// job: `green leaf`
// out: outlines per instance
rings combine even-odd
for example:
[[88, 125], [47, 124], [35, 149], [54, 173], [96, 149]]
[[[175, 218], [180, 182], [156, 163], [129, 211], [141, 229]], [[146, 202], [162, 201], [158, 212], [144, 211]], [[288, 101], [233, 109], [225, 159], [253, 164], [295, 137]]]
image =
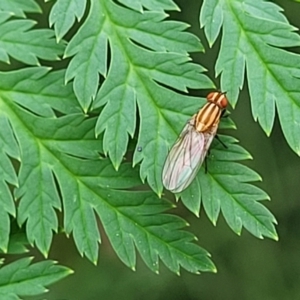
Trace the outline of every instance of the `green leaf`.
[[47, 292], [46, 286], [58, 281], [63, 278], [73, 273], [73, 271], [63, 266], [56, 265], [56, 262], [50, 260], [36, 263], [30, 265], [32, 258], [24, 258], [1, 267], [0, 270], [0, 299], [20, 299], [19, 296], [32, 296], [41, 294]]
[[[95, 138], [94, 130], [97, 118], [87, 116], [82, 113], [75, 113], [57, 100], [65, 101], [73, 108], [77, 108], [77, 101], [68, 86], [62, 89], [63, 72], [46, 73], [44, 68], [30, 68], [18, 72], [0, 73], [0, 78], [5, 84], [0, 93], [1, 106], [0, 117], [7, 116], [14, 139], [11, 152], [19, 154], [20, 168], [18, 174], [18, 188], [13, 192], [19, 201], [17, 217], [19, 225], [26, 224], [27, 239], [30, 244], [34, 244], [46, 257], [52, 241], [53, 232], [57, 232], [58, 226], [56, 210], [63, 210], [63, 226], [67, 235], [72, 234], [79, 252], [96, 264], [98, 257], [98, 248], [100, 240], [99, 225], [97, 221], [98, 216], [113, 247], [120, 258], [129, 267], [134, 268], [136, 263], [135, 247], [152, 271], [158, 272], [158, 263], [159, 257], [172, 272], [179, 273], [180, 267], [195, 273], [202, 271], [215, 271], [215, 267], [209, 258], [209, 254], [193, 242], [196, 240], [195, 236], [183, 230], [187, 223], [179, 218], [164, 212], [173, 206], [164, 200], [159, 198], [151, 191], [142, 191], [137, 188], [141, 185], [138, 168], [133, 169], [130, 163], [123, 163], [117, 173], [108, 159], [102, 157], [102, 140]], [[38, 93], [43, 99], [46, 113], [40, 116], [37, 104], [32, 100]], [[36, 77], [35, 85], [31, 85], [30, 95], [23, 86]], [[11, 92], [8, 87], [13, 86], [15, 76], [19, 78], [16, 90]]]
[[[10, 219], [9, 215], [16, 216], [14, 200], [7, 184], [10, 183], [11, 185], [18, 186], [18, 179], [12, 163], [9, 157], [19, 160], [20, 156], [19, 149], [12, 129], [11, 124], [7, 115], [2, 113], [0, 116], [0, 160], [0, 170], [1, 175], [0, 180], [0, 200], [1, 204], [0, 217], [0, 249], [4, 252], [6, 252], [8, 247], [10, 227]], [[1, 104], [1, 111], [4, 108]]]
[[28, 252], [28, 247], [29, 245], [24, 228], [20, 229], [15, 220], [15, 219], [10, 222], [10, 228], [9, 241], [7, 249], [4, 249], [7, 251], [0, 250], [1, 253], [14, 254], [23, 254]]
[[198, 216], [201, 202], [207, 215], [213, 224], [216, 224], [220, 212], [222, 212], [226, 221], [233, 231], [240, 235], [243, 227], [258, 238], [268, 237], [277, 240], [278, 238], [274, 224], [277, 224], [275, 217], [259, 201], [267, 199], [269, 201], [269, 196], [262, 190], [250, 184], [250, 182], [257, 181], [261, 181], [261, 177], [255, 172], [249, 168], [233, 161], [247, 159], [251, 158], [248, 152], [236, 144], [236, 140], [230, 137], [221, 135], [220, 137], [226, 146], [226, 150], [217, 140], [213, 143], [210, 154], [207, 161], [208, 169], [208, 174], [202, 168], [194, 181], [189, 188], [181, 193], [180, 195], [185, 206]]
[[193, 235], [180, 230], [187, 225], [185, 221], [175, 216], [164, 214], [158, 214], [171, 206], [159, 200], [151, 192], [139, 192], [133, 199], [129, 192], [113, 192], [110, 192], [111, 199], [108, 206], [105, 202], [99, 203], [97, 210], [114, 249], [124, 263], [134, 269], [135, 267], [135, 254], [134, 247], [136, 247], [148, 267], [158, 274], [159, 257], [169, 269], [174, 272], [179, 273], [180, 266], [189, 271], [195, 273], [202, 271], [215, 271], [215, 267], [208, 258], [208, 253], [191, 242], [196, 239]]
[[0, 32], [2, 32], [0, 40], [0, 60], [9, 64], [9, 55], [15, 59], [30, 65], [39, 65], [38, 58], [46, 60], [58, 60], [59, 56], [63, 54], [64, 48], [63, 43], [56, 44], [54, 37], [54, 31], [47, 29], [32, 29], [36, 22], [31, 20], [18, 20], [18, 19], [7, 21], [10, 15], [6, 13], [0, 13]]
[[[57, 231], [57, 217], [54, 209], [62, 209], [52, 170], [54, 162], [48, 149], [43, 147], [40, 140], [47, 137], [52, 140], [54, 133], [60, 134], [64, 131], [65, 135], [72, 139], [71, 132], [83, 122], [84, 117], [79, 118], [76, 114], [71, 117], [56, 119], [53, 108], [63, 113], [71, 113], [75, 111], [77, 103], [73, 94], [69, 94], [71, 87], [63, 89], [63, 72], [46, 74], [45, 69], [34, 68], [16, 72], [6, 73], [0, 73], [0, 79], [2, 84], [0, 94], [2, 110], [0, 120], [11, 120], [7, 126], [2, 122], [5, 129], [1, 140], [4, 144], [3, 150], [12, 157], [17, 157], [21, 162], [18, 181], [20, 186], [15, 195], [22, 198], [19, 207], [18, 219], [20, 224], [26, 222], [28, 240], [31, 244], [35, 243], [45, 256], [48, 252], [52, 239], [52, 230]], [[42, 118], [28, 113], [28, 109], [37, 114], [42, 112], [44, 117], [49, 117], [48, 122]], [[7, 225], [2, 227], [7, 239], [9, 231]], [[2, 202], [5, 209], [8, 205], [8, 196]], [[89, 150], [88, 142], [85, 148], [87, 155], [95, 150]], [[68, 122], [68, 128], [59, 129], [64, 123]], [[51, 126], [51, 121], [59, 123], [58, 127]], [[90, 132], [89, 136], [93, 136], [93, 127], [89, 127]], [[23, 108], [13, 105], [13, 100], [15, 104], [20, 104]], [[89, 144], [100, 144], [96, 140]], [[0, 221], [4, 222], [7, 218], [2, 217]], [[7, 209], [2, 210], [2, 214], [7, 213]], [[78, 146], [74, 148], [74, 152], [78, 151]], [[62, 150], [65, 144], [62, 139]], [[72, 144], [72, 140], [70, 140], [69, 148]], [[13, 131], [10, 137], [11, 127]], [[83, 131], [81, 135], [87, 135]], [[82, 130], [86, 129], [83, 125]], [[79, 135], [78, 139], [83, 138]]]
[[0, 5], [0, 12], [2, 11], [7, 12], [16, 16], [21, 17], [25, 17], [25, 12], [30, 13], [28, 12], [35, 13], [41, 13], [41, 10], [38, 4], [33, 0], [20, 1], [18, 0], [1, 0]]
[[7, 253], [10, 254], [23, 254], [29, 252], [28, 247], [28, 241], [26, 237], [26, 234], [22, 232], [23, 233], [19, 232], [20, 233], [15, 233], [11, 235], [9, 239], [9, 243]]
[[64, 71], [50, 73], [45, 76], [45, 74], [49, 72], [49, 68], [32, 67], [34, 68], [23, 69], [12, 72], [0, 72], [0, 80], [1, 84], [0, 89], [0, 95], [2, 99], [9, 103], [9, 99], [11, 99], [26, 109], [30, 110], [35, 114], [46, 117], [55, 117], [54, 109], [61, 113], [66, 114], [78, 113], [82, 111], [80, 107], [76, 102], [76, 99], [73, 93], [71, 85], [65, 86], [63, 78], [64, 74]]
[[49, 18], [50, 28], [54, 24], [55, 33], [59, 42], [63, 36], [67, 33], [74, 23], [76, 18], [78, 22], [79, 22], [83, 16], [85, 10], [86, 4], [86, 0], [57, 0], [52, 9]]
[[180, 10], [179, 8], [174, 1], [170, 0], [119, 0], [119, 2], [132, 9], [140, 12], [144, 12], [143, 7], [151, 11], [164, 10]]
[[244, 82], [244, 75], [246, 70], [252, 106], [252, 112], [254, 119], [258, 121], [266, 134], [270, 135], [274, 121], [276, 107], [283, 131], [288, 144], [300, 156], [300, 123], [296, 120], [300, 120], [300, 92], [296, 89], [300, 84], [300, 55], [282, 49], [282, 47], [294, 47], [300, 45], [300, 36], [295, 32], [296, 28], [290, 25], [278, 6], [274, 3], [263, 1], [236, 0], [228, 1], [206, 0], [203, 4], [200, 16], [201, 26], [205, 26], [205, 33], [211, 46], [219, 33], [222, 25], [222, 39], [220, 53], [216, 66], [216, 73], [221, 75], [221, 82], [222, 90], [228, 92], [228, 97], [232, 105], [236, 104], [239, 91], [242, 87]]
[[[184, 31], [188, 26], [184, 23], [172, 21], [165, 21], [166, 14], [161, 11], [147, 11], [140, 13], [117, 5], [111, 1], [92, 1], [88, 17], [78, 32], [68, 45], [65, 55], [73, 57], [66, 73], [66, 81], [74, 79], [74, 90], [84, 111], [87, 111], [96, 95], [99, 83], [99, 73], [105, 77], [105, 81], [101, 86], [93, 105], [94, 109], [104, 106], [96, 126], [96, 134], [104, 133], [104, 142], [103, 147], [105, 154], [108, 154], [116, 170], [122, 161], [128, 145], [129, 136], [133, 136], [136, 129], [136, 106], [141, 120], [138, 143], [143, 148], [143, 152], [134, 152], [134, 165], [141, 161], [141, 175], [142, 181], [146, 179], [152, 188], [160, 194], [162, 190], [161, 177], [161, 170], [164, 157], [167, 151], [166, 138], [174, 133], [170, 120], [177, 115], [178, 111], [186, 113], [187, 107], [196, 106], [196, 101], [192, 105], [192, 98], [180, 94], [176, 94], [165, 86], [186, 92], [188, 88], [212, 88], [213, 84], [207, 77], [202, 74], [204, 70], [201, 66], [190, 63], [187, 51], [193, 52], [204, 50], [197, 37]], [[107, 75], [107, 51], [108, 47], [110, 51], [109, 71]], [[184, 116], [179, 116], [178, 121]]]

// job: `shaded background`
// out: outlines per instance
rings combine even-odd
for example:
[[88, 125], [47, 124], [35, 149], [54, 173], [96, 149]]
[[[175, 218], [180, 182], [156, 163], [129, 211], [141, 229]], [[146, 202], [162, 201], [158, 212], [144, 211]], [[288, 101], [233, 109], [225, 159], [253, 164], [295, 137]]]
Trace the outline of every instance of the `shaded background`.
[[[86, 258], [82, 259], [75, 248], [72, 238], [68, 239], [62, 234], [56, 236], [49, 257], [75, 270], [75, 274], [50, 287], [49, 293], [39, 297], [29, 297], [25, 299], [40, 299], [63, 300], [134, 299], [152, 300], [169, 299], [233, 300], [238, 299], [252, 300], [269, 299], [300, 299], [300, 203], [299, 199], [300, 189], [300, 160], [287, 145], [277, 119], [271, 137], [267, 138], [258, 124], [252, 120], [246, 82], [236, 108], [231, 115], [237, 125], [238, 131], [225, 131], [239, 139], [241, 144], [252, 154], [254, 160], [245, 163], [262, 175], [263, 182], [257, 184], [269, 194], [273, 201], [264, 203], [278, 219], [279, 242], [268, 240], [259, 240], [244, 230], [240, 237], [233, 233], [221, 216], [215, 228], [208, 220], [202, 210], [199, 220], [179, 204], [181, 215], [192, 225], [189, 229], [199, 237], [199, 244], [209, 251], [218, 269], [218, 274], [204, 273], [198, 276], [190, 274], [183, 270], [180, 277], [172, 273], [161, 264], [160, 275], [153, 274], [138, 257], [137, 271], [133, 272], [122, 264], [113, 251], [103, 233], [99, 264], [96, 268]], [[187, 1], [181, 0], [177, 4], [182, 8], [182, 13], [171, 13], [172, 18], [180, 19], [192, 25], [190, 30], [200, 37], [206, 48], [206, 54], [193, 55], [194, 60], [204, 65], [209, 71], [210, 78], [214, 78], [214, 63], [217, 56], [220, 38], [212, 50], [208, 48], [203, 32], [199, 30], [198, 19], [201, 1], [191, 0]], [[293, 25], [300, 28], [300, 4], [285, 0], [275, 2], [285, 9], [285, 14]], [[215, 83], [219, 86], [216, 78]], [[40, 257], [38, 253], [33, 254]]]

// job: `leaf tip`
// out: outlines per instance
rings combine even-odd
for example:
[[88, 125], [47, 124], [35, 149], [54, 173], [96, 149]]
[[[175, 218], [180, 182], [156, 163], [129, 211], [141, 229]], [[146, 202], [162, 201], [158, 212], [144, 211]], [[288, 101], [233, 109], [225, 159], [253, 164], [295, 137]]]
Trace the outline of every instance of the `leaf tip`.
[[267, 129], [269, 130], [266, 130], [265, 132], [268, 138], [269, 136], [270, 138], [271, 132], [271, 130]]
[[131, 270], [135, 272], [136, 270], [135, 266], [131, 266]]
[[231, 101], [230, 104], [233, 110], [234, 108], [235, 110], [236, 104], [236, 102]]
[[200, 218], [199, 212], [200, 211], [196, 210], [191, 212], [198, 218]]
[[48, 252], [46, 251], [42, 251], [42, 254], [47, 260], [48, 256]]
[[68, 269], [67, 272], [67, 274], [71, 275], [75, 273], [75, 271], [71, 269]]

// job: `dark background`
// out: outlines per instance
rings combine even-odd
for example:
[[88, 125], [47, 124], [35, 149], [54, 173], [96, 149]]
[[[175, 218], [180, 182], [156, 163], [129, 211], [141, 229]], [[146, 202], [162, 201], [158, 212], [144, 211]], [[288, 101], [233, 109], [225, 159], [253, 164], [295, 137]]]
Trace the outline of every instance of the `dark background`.
[[[180, 277], [172, 273], [161, 264], [160, 275], [153, 274], [138, 257], [136, 273], [125, 267], [116, 256], [103, 233], [99, 264], [96, 268], [86, 258], [82, 259], [75, 248], [72, 238], [68, 239], [62, 234], [56, 236], [49, 257], [75, 270], [75, 274], [50, 287], [50, 292], [44, 296], [27, 298], [25, 299], [66, 299], [70, 300], [127, 299], [159, 300], [164, 299], [198, 299], [209, 300], [220, 299], [267, 300], [300, 299], [300, 203], [299, 199], [300, 187], [300, 160], [288, 146], [283, 136], [277, 118], [270, 138], [267, 138], [261, 128], [252, 119], [246, 82], [236, 107], [231, 115], [239, 130], [226, 132], [238, 138], [240, 142], [253, 156], [254, 160], [245, 163], [262, 175], [263, 183], [256, 183], [269, 194], [272, 200], [264, 203], [278, 219], [277, 230], [280, 238], [278, 242], [266, 239], [261, 241], [244, 230], [240, 237], [233, 233], [221, 217], [215, 228], [208, 220], [203, 211], [199, 220], [179, 204], [181, 215], [192, 225], [189, 229], [199, 237], [199, 244], [209, 251], [218, 269], [218, 274], [205, 273], [198, 276], [190, 274], [183, 270]], [[194, 60], [205, 66], [209, 71], [210, 78], [214, 78], [214, 64], [218, 52], [219, 40], [212, 49], [208, 48], [203, 32], [199, 29], [198, 18], [201, 2], [194, 0], [186, 1], [176, 1], [182, 9], [182, 13], [171, 13], [172, 18], [180, 19], [192, 25], [190, 30], [201, 37], [206, 49], [206, 54], [193, 55]], [[285, 9], [285, 14], [294, 26], [300, 27], [300, 3], [284, 0], [275, 2]], [[217, 78], [214, 83], [219, 86]], [[295, 52], [300, 49], [290, 49]], [[34, 255], [40, 257], [38, 253]]]

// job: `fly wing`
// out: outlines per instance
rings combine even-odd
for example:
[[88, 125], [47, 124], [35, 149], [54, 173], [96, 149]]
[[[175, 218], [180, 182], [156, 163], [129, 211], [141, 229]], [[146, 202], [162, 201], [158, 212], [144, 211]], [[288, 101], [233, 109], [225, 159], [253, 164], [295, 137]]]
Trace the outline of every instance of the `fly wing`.
[[163, 171], [163, 183], [166, 188], [174, 193], [178, 193], [184, 190], [192, 182], [203, 162], [210, 145], [216, 132], [216, 128], [214, 128], [208, 132], [197, 132], [192, 124], [188, 123], [184, 128], [180, 136], [170, 151], [166, 160]]

